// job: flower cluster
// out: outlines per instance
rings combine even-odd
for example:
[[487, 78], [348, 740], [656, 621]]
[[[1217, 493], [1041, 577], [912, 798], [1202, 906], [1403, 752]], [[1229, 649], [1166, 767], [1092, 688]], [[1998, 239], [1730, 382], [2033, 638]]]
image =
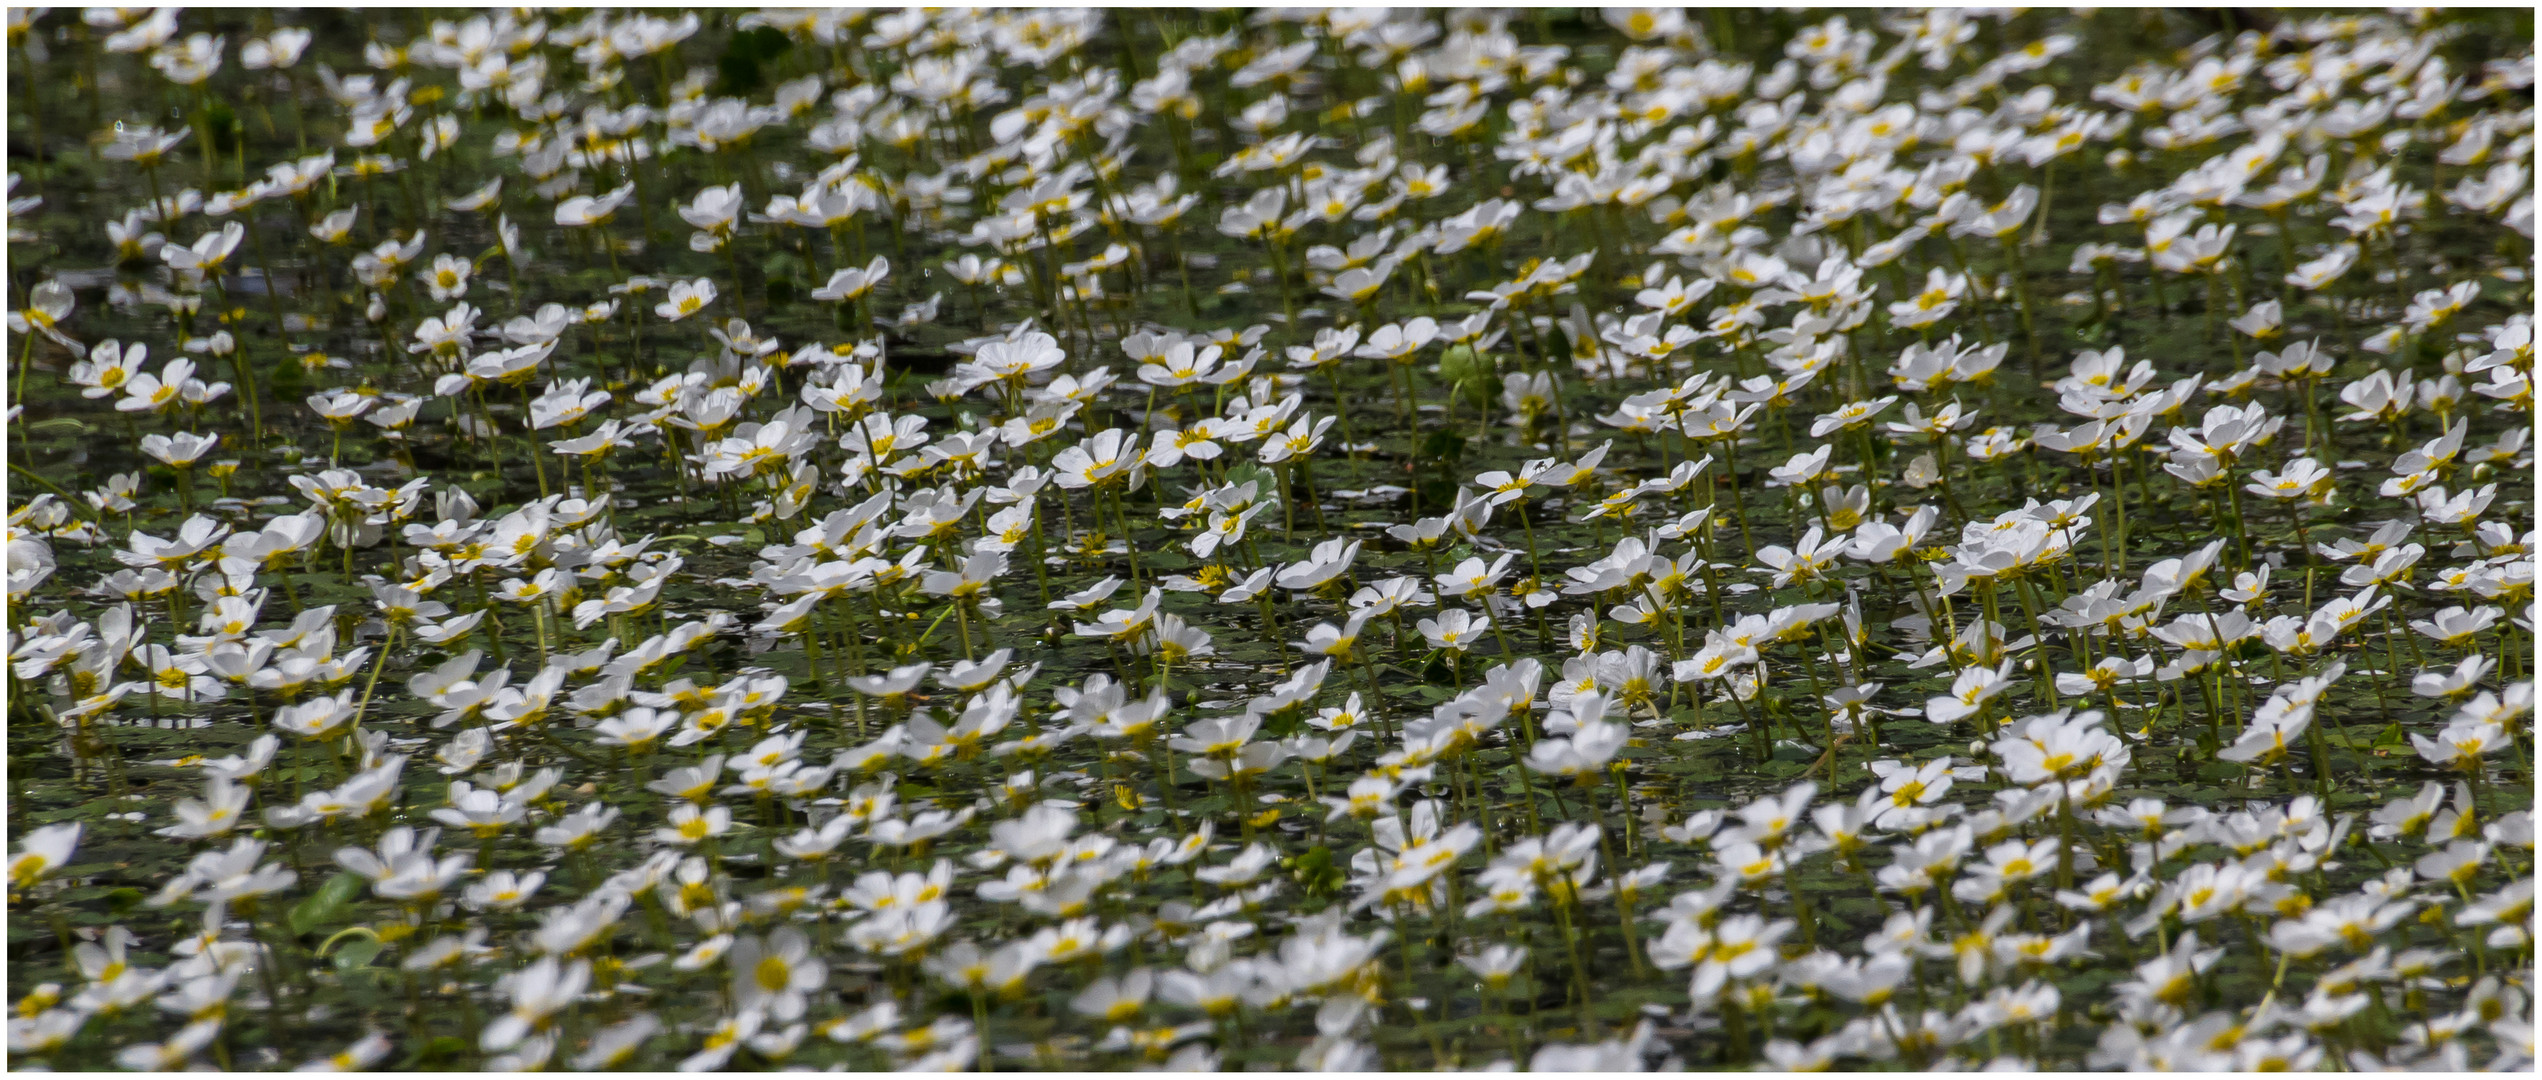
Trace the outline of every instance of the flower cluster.
[[2533, 1061], [2532, 51], [2487, 15], [1978, 12], [812, 10], [409, 13], [359, 20], [13, 9], [12, 171], [8, 545], [12, 1063], [28, 1067], [419, 1069], [1461, 1068], [2530, 1069]]

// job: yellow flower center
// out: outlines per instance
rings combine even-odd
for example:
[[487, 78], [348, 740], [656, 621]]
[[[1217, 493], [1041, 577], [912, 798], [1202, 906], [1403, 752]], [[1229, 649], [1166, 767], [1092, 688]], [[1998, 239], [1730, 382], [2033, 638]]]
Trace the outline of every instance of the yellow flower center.
[[784, 990], [791, 982], [791, 966], [782, 956], [771, 955], [762, 959], [754, 970], [754, 977], [761, 988], [772, 993]]

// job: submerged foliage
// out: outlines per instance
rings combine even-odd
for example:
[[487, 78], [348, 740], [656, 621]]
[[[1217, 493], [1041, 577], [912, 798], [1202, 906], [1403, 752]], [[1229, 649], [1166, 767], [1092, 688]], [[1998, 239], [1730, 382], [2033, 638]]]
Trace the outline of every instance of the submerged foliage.
[[12, 9], [9, 638], [11, 1063], [56, 1068], [1474, 1068], [2530, 1068], [2532, 1047], [2531, 14], [2272, 16], [2143, 12], [848, 11], [318, 14]]

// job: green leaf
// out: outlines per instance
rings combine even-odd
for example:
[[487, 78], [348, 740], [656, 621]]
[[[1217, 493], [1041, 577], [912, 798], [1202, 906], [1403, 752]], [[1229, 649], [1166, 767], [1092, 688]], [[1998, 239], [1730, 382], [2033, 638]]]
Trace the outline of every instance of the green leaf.
[[383, 947], [378, 941], [365, 938], [356, 938], [338, 947], [328, 957], [338, 971], [347, 972], [366, 966], [382, 951]]
[[294, 935], [305, 934], [337, 918], [347, 906], [360, 896], [367, 883], [366, 879], [350, 872], [338, 872], [316, 891], [291, 909], [287, 917], [287, 925]]
[[410, 1070], [428, 1062], [444, 1062], [454, 1060], [468, 1051], [468, 1042], [456, 1036], [438, 1036], [419, 1046], [397, 1067]]
[[1440, 366], [1441, 377], [1454, 391], [1477, 409], [1488, 408], [1494, 380], [1491, 362], [1468, 345], [1457, 345], [1448, 349], [1442, 358]]
[[1335, 863], [1332, 850], [1326, 845], [1318, 844], [1289, 862], [1292, 875], [1309, 896], [1324, 896], [1337, 892], [1344, 882], [1344, 876]]

